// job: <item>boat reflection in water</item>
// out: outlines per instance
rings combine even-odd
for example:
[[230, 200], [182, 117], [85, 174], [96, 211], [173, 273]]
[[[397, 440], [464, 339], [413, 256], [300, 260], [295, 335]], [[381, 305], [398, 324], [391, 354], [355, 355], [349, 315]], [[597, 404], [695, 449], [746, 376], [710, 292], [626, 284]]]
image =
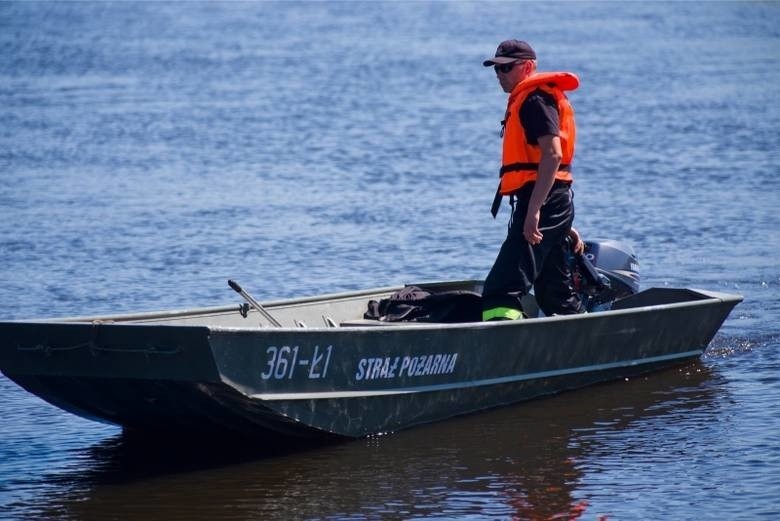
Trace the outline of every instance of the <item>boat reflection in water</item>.
[[594, 519], [610, 513], [590, 511], [587, 485], [599, 472], [616, 472], [623, 462], [664, 448], [659, 431], [695, 438], [691, 431], [718, 419], [718, 395], [723, 393], [720, 375], [699, 362], [644, 377], [597, 386], [394, 434], [344, 443], [331, 443], [293, 451], [221, 444], [213, 440], [182, 437], [167, 447], [118, 436], [76, 455], [82, 465], [44, 478], [52, 495], [35, 499], [24, 511], [31, 516], [64, 519], [97, 519], [114, 518], [139, 519], [152, 515], [167, 519], [266, 519], [454, 517], [468, 515], [522, 519]]

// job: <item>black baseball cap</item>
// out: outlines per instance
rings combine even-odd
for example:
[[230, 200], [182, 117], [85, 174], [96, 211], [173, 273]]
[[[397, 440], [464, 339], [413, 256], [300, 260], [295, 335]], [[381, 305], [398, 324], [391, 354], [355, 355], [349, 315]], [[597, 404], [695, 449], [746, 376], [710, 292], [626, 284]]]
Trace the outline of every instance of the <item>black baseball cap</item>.
[[499, 44], [494, 57], [483, 62], [484, 67], [489, 67], [498, 64], [503, 64], [512, 63], [521, 60], [535, 60], [536, 56], [535, 52], [527, 42], [518, 40], [508, 40]]

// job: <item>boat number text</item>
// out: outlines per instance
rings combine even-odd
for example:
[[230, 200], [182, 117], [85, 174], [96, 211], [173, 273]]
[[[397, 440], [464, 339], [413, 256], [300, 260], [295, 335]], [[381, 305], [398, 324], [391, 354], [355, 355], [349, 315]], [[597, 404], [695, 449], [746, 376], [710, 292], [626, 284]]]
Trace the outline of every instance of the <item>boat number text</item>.
[[448, 374], [452, 374], [456, 365], [458, 353], [438, 354], [433, 355], [362, 358], [359, 362], [355, 376], [356, 380], [386, 379], [405, 376], [409, 377]]
[[317, 379], [326, 377], [333, 347], [329, 345], [325, 347], [315, 346], [310, 357], [304, 358], [304, 351], [297, 346], [271, 346], [267, 348], [267, 367], [260, 375], [262, 379], [292, 379], [299, 367], [304, 368], [297, 371], [299, 375], [302, 370], [309, 379]]

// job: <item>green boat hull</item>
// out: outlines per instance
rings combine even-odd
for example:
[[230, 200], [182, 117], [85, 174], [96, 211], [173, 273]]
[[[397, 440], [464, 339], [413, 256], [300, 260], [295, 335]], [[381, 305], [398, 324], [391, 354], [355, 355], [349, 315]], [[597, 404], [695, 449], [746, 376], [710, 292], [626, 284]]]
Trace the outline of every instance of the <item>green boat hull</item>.
[[[279, 328], [265, 327], [261, 317], [238, 306], [156, 314], [0, 323], [0, 370], [21, 386], [58, 407], [87, 418], [119, 424], [129, 431], [144, 433], [217, 433], [275, 440], [328, 437], [356, 437], [391, 432], [421, 424], [678, 365], [700, 357], [741, 296], [685, 289], [650, 289], [619, 302], [609, 311], [581, 315], [538, 318], [512, 322], [445, 324], [388, 324], [360, 319], [367, 300], [391, 293], [394, 287], [368, 291], [268, 303], [264, 306], [284, 325]], [[450, 282], [444, 288], [471, 288], [474, 282]], [[302, 327], [319, 319], [323, 327]]]

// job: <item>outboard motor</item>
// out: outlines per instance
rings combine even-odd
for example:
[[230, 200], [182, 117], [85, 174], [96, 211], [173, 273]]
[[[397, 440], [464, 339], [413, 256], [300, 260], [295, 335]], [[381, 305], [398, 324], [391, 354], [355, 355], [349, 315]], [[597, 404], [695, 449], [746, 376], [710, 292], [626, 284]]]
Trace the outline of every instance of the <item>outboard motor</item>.
[[575, 255], [572, 270], [575, 288], [579, 293], [585, 308], [588, 312], [608, 310], [614, 301], [636, 294], [639, 290], [639, 265], [637, 257], [633, 249], [630, 245], [615, 240], [600, 240], [598, 241], [585, 241], [585, 251], [583, 255]]

